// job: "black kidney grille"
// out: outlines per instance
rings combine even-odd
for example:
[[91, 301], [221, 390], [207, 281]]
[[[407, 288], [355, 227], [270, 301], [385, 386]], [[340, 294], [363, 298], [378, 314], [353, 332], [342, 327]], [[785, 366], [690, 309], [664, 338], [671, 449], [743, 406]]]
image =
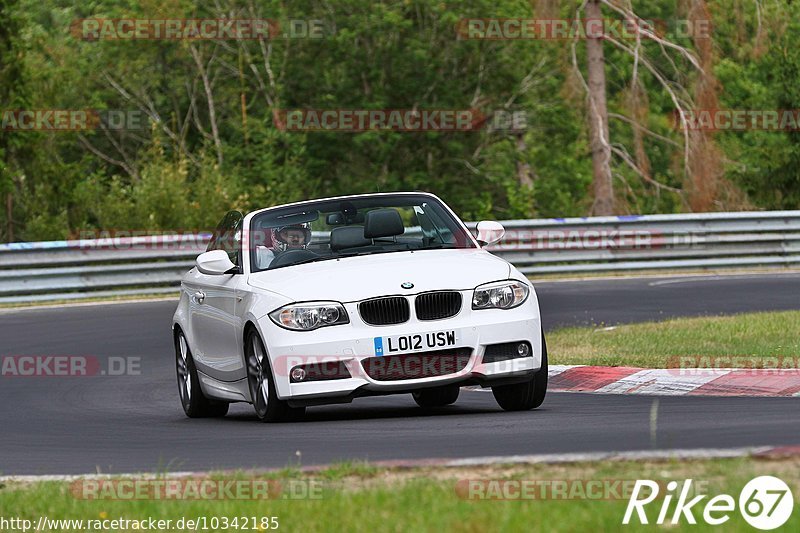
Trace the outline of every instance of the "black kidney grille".
[[367, 324], [374, 325], [387, 325], [404, 323], [409, 320], [410, 314], [410, 310], [408, 302], [405, 297], [387, 297], [363, 301], [358, 306], [361, 317]]
[[453, 291], [443, 291], [439, 292], [431, 292], [418, 295], [415, 300], [415, 307], [416, 315], [419, 320], [437, 320], [452, 317], [459, 313], [462, 305], [462, 296], [459, 292]]

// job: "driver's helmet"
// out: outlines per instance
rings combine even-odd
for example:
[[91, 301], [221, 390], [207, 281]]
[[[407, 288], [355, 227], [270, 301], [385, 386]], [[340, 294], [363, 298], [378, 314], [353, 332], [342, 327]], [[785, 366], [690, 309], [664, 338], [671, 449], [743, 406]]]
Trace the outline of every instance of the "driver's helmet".
[[272, 229], [272, 235], [273, 247], [276, 252], [281, 252], [289, 250], [295, 250], [306, 249], [311, 240], [311, 232], [309, 224], [293, 224]]

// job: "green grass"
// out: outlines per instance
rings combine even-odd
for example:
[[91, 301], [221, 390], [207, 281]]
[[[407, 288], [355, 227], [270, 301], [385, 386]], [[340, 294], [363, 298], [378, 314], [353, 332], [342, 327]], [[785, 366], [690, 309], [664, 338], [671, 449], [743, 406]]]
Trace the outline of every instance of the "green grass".
[[617, 326], [612, 329], [600, 326], [585, 328], [565, 328], [549, 333], [547, 337], [549, 359], [551, 364], [591, 364], [611, 366], [632, 366], [663, 368], [677, 357], [686, 356], [737, 356], [737, 366], [776, 357], [797, 358], [800, 354], [800, 311], [752, 313], [720, 317], [704, 317], [671, 319], [666, 321]]
[[[627, 499], [597, 500], [593, 499], [499, 500], [470, 499], [455, 490], [459, 480], [632, 480], [644, 478], [664, 481], [691, 479], [705, 487], [702, 492], [713, 496], [722, 492], [736, 498], [746, 482], [759, 475], [774, 475], [782, 479], [797, 492], [800, 482], [800, 462], [796, 459], [769, 460], [744, 458], [737, 459], [694, 461], [624, 462], [579, 463], [564, 465], [525, 465], [461, 468], [385, 469], [361, 463], [336, 465], [316, 473], [304, 473], [291, 469], [274, 473], [282, 483], [315, 482], [324, 486], [319, 499], [274, 499], [258, 501], [227, 500], [157, 501], [83, 500], [71, 495], [70, 483], [50, 482], [20, 485], [11, 483], [0, 489], [0, 516], [25, 518], [36, 522], [41, 514], [58, 519], [141, 519], [151, 517], [176, 521], [182, 517], [278, 516], [281, 531], [454, 531], [458, 532], [507, 531], [614, 531], [620, 529]], [[736, 511], [724, 527], [724, 531], [753, 531]], [[800, 512], [796, 512], [784, 529], [797, 531], [800, 526]], [[715, 528], [703, 525], [673, 528], [709, 532]], [[653, 521], [661, 504], [660, 500], [646, 510]], [[631, 531], [653, 530], [651, 526], [626, 526]], [[702, 523], [702, 510], [694, 515]], [[236, 478], [247, 479], [246, 474], [238, 473]]]
[[320, 471], [318, 474], [325, 479], [335, 481], [344, 479], [350, 477], [357, 476], [364, 479], [376, 476], [381, 470], [364, 461], [346, 461], [344, 462], [335, 463]]

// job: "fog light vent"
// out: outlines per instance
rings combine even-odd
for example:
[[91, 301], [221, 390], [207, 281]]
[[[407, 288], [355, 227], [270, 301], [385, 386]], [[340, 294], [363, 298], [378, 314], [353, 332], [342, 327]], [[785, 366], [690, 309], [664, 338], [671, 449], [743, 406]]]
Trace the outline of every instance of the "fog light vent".
[[291, 372], [291, 380], [294, 382], [301, 382], [305, 380], [307, 374], [305, 369], [301, 367], [294, 367]]
[[515, 342], [487, 345], [483, 357], [483, 363], [490, 363], [518, 358], [529, 357], [532, 355], [531, 346], [527, 341]]
[[341, 379], [347, 379], [352, 377], [344, 362], [340, 361], [330, 361], [328, 362], [314, 363], [296, 366], [292, 368], [289, 375], [291, 383], [295, 383]]

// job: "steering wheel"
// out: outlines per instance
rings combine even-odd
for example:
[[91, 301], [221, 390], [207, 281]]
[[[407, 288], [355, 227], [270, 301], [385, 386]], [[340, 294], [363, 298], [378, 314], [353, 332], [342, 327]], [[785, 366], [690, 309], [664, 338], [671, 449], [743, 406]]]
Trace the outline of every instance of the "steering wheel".
[[271, 269], [290, 265], [319, 257], [319, 255], [311, 251], [302, 249], [303, 250], [288, 250], [276, 256], [270, 264], [268, 269]]

